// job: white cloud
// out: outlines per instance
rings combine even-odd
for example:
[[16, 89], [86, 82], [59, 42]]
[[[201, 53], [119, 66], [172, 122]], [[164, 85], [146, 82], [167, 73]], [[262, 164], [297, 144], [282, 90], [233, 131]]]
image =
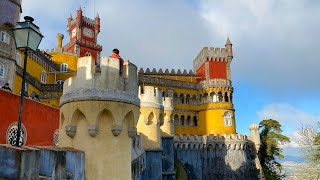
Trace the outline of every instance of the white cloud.
[[[246, 81], [269, 90], [278, 96], [289, 96], [295, 93], [300, 93], [303, 86], [304, 91], [316, 92], [320, 90], [320, 83], [315, 83], [320, 75], [317, 49], [320, 38], [318, 34], [320, 30], [320, 13], [319, 9], [320, 1], [302, 0], [298, 1], [282, 0], [237, 0], [219, 1], [203, 0], [191, 3], [186, 0], [169, 1], [125, 0], [95, 0], [96, 7], [93, 8], [93, 1], [87, 1], [85, 14], [93, 19], [94, 9], [99, 12], [102, 23], [102, 30], [99, 36], [99, 41], [103, 46], [103, 55], [108, 55], [113, 47], [118, 47], [125, 58], [129, 59], [140, 67], [173, 68], [182, 68], [192, 69], [192, 61], [200, 50], [205, 46], [223, 47], [228, 34], [234, 45], [234, 60], [232, 66], [233, 81]], [[41, 45], [44, 48], [53, 48], [56, 44], [56, 34], [61, 32], [65, 34], [68, 14], [74, 14], [81, 2], [73, 0], [68, 1], [64, 0], [47, 1], [35, 0], [23, 0], [23, 10], [26, 14], [34, 16], [45, 37]]]

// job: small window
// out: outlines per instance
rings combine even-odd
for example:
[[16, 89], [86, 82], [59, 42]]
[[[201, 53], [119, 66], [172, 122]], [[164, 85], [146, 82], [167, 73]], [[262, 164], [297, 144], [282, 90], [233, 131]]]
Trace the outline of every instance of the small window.
[[59, 136], [59, 129], [56, 129], [53, 136], [53, 144], [56, 146], [58, 146]]
[[[17, 140], [18, 128], [18, 127], [17, 123], [12, 123], [14, 124], [10, 125], [7, 131], [7, 144], [15, 145]], [[27, 133], [25, 128], [22, 123], [21, 128], [19, 141], [19, 145], [21, 146], [25, 144], [26, 142]]]
[[10, 35], [7, 33], [3, 31], [1, 31], [0, 41], [7, 44], [10, 44]]
[[0, 78], [3, 78], [4, 76], [4, 66], [1, 62], [0, 64]]
[[63, 80], [59, 80], [55, 82], [57, 83], [55, 84], [62, 85], [63, 85], [64, 81]]
[[64, 63], [60, 65], [60, 72], [68, 72], [68, 64]]
[[40, 80], [41, 78], [41, 83], [47, 84], [46, 83], [47, 77], [47, 73], [44, 71], [42, 71], [41, 74]]
[[22, 64], [21, 65], [22, 61], [21, 63], [22, 59], [22, 58], [19, 52], [18, 54], [17, 52], [16, 56], [16, 60], [17, 66], [18, 64], [21, 68]]
[[91, 53], [90, 52], [86, 52], [85, 55], [86, 56], [91, 56]]
[[232, 126], [232, 116], [231, 112], [227, 111], [229, 112], [225, 112], [224, 115], [224, 125], [227, 126]]

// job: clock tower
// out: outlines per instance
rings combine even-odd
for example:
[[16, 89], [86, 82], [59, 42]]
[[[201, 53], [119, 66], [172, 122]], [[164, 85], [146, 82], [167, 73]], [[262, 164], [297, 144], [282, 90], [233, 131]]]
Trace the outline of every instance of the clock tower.
[[100, 30], [100, 19], [98, 13], [95, 19], [91, 19], [82, 15], [82, 11], [81, 6], [77, 11], [76, 17], [74, 20], [71, 15], [68, 19], [67, 31], [69, 35], [70, 39], [70, 42], [66, 45], [64, 47], [64, 51], [75, 54], [79, 57], [90, 56], [92, 56], [97, 64], [100, 62], [100, 54], [102, 50], [102, 46], [97, 44], [97, 35], [99, 34]]

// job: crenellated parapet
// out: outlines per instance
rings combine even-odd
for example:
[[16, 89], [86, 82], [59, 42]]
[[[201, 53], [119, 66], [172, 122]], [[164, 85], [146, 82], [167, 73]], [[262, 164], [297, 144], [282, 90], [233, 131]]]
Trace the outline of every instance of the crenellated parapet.
[[153, 75], [170, 76], [187, 76], [194, 77], [195, 75], [192, 70], [188, 71], [186, 69], [182, 70], [178, 69], [177, 71], [173, 69], [172, 68], [170, 72], [169, 69], [162, 70], [162, 68], [161, 68], [158, 70], [155, 69], [157, 68], [153, 68], [152, 71], [148, 68], [145, 70], [142, 68], [140, 68], [139, 73], [140, 74], [149, 75]]
[[129, 62], [125, 62], [122, 70], [124, 72], [120, 76], [120, 63], [118, 59], [106, 57], [103, 57], [100, 65], [101, 71], [97, 74], [94, 59], [90, 56], [87, 57], [83, 57], [78, 59], [77, 74], [75, 77], [70, 78], [65, 81], [63, 89], [63, 95], [60, 101], [60, 105], [70, 102], [84, 100], [107, 100], [111, 101], [129, 103], [134, 104], [138, 106], [140, 105], [140, 101], [138, 97], [138, 86], [137, 67], [133, 64]]
[[158, 88], [156, 88], [152, 86], [139, 86], [139, 96], [141, 103], [141, 107], [153, 108], [157, 108], [163, 110], [163, 105], [162, 90]]
[[218, 133], [215, 137], [212, 133], [208, 135], [176, 135], [174, 138], [174, 145], [175, 149], [185, 149], [196, 150], [204, 148], [208, 148], [210, 146], [214, 148], [217, 148], [222, 149], [223, 145], [228, 150], [243, 150], [247, 148], [254, 148], [254, 144], [252, 141], [248, 140], [247, 136], [239, 134], [224, 134], [223, 136]]
[[193, 62], [194, 71], [196, 71], [204, 62], [209, 61], [216, 61], [220, 62], [224, 61], [227, 62], [229, 61], [228, 56], [226, 49], [227, 48], [220, 48], [208, 47], [204, 47], [198, 55]]

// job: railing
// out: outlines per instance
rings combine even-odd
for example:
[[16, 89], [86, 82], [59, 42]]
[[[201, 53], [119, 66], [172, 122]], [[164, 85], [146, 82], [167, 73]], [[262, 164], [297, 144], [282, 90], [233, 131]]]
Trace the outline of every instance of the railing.
[[[63, 85], [59, 84], [42, 84], [40, 83], [30, 75], [31, 74], [26, 73], [26, 81], [30, 84], [35, 87], [40, 91], [55, 91], [62, 92], [63, 88]], [[16, 71], [18, 75], [22, 76], [23, 70], [20, 66], [16, 66]]]

